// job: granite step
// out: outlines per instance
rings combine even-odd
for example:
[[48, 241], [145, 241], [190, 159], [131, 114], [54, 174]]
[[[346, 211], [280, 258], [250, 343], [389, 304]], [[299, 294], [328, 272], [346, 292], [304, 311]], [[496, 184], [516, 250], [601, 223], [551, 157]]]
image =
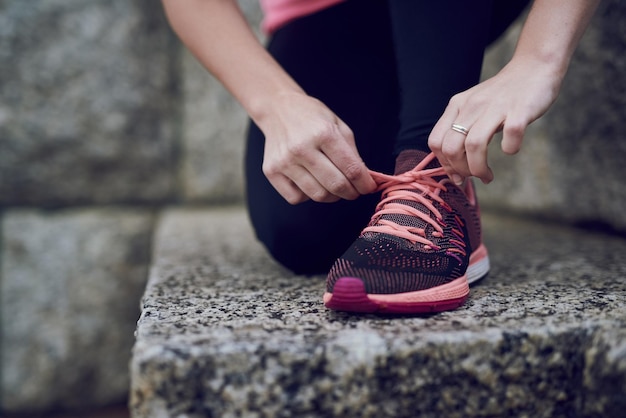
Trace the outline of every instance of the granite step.
[[426, 316], [392, 317], [339, 313], [326, 310], [321, 301], [325, 278], [296, 276], [274, 263], [254, 237], [243, 207], [169, 210], [162, 215], [157, 233], [153, 265], [143, 300], [131, 366], [131, 407], [134, 418], [189, 417], [470, 417], [474, 416], [565, 417], [623, 416], [626, 400], [626, 239], [602, 233], [484, 214], [484, 229], [493, 264], [490, 275], [473, 288], [467, 304], [455, 311]]

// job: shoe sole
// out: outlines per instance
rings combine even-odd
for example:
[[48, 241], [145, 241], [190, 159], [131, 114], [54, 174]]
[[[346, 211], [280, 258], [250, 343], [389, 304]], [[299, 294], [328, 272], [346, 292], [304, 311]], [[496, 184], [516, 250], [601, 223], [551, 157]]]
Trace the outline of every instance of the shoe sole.
[[325, 306], [333, 310], [362, 313], [378, 313], [401, 314], [432, 313], [453, 310], [463, 305], [469, 294], [469, 284], [474, 283], [488, 274], [490, 266], [486, 246], [482, 245], [471, 254], [468, 268], [466, 274], [448, 283], [432, 288], [423, 290], [393, 294], [367, 294], [364, 283], [361, 279], [350, 277], [342, 277], [334, 284], [333, 293], [326, 292], [323, 298]]

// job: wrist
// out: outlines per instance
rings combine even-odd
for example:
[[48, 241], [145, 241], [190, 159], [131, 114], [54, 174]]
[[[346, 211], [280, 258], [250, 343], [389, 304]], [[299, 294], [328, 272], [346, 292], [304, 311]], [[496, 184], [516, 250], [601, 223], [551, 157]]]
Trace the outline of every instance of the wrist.
[[537, 48], [529, 51], [520, 50], [516, 50], [511, 60], [511, 63], [521, 63], [534, 71], [539, 71], [545, 74], [560, 80], [564, 77], [569, 65], [571, 55], [562, 53], [564, 52], [547, 49]]
[[568, 69], [569, 59], [558, 55], [530, 53], [529, 54], [521, 53], [516, 53], [506, 67], [517, 68], [528, 74], [534, 74], [542, 77], [547, 80], [558, 89], [562, 82]]
[[252, 98], [248, 102], [244, 103], [244, 107], [252, 120], [263, 130], [263, 126], [270, 122], [273, 116], [280, 112], [281, 108], [286, 105], [289, 106], [289, 102], [295, 97], [302, 97], [305, 93], [297, 85], [279, 90], [275, 90], [271, 92], [257, 94]]

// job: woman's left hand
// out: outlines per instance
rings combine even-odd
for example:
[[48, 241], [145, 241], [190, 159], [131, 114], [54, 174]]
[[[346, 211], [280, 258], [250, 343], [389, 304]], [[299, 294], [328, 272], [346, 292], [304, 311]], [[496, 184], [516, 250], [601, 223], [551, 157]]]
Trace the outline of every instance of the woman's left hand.
[[[488, 146], [495, 134], [502, 131], [503, 135], [501, 146], [503, 153], [514, 154], [520, 150], [526, 127], [545, 113], [557, 97], [563, 75], [549, 70], [549, 67], [536, 62], [529, 58], [518, 57], [514, 59], [496, 75], [470, 89], [452, 97], [445, 111], [432, 131], [429, 140], [429, 145], [452, 180], [457, 184], [461, 184], [465, 178], [472, 176], [478, 177], [485, 183], [492, 182], [494, 175], [488, 164]], [[467, 135], [451, 129], [454, 123], [467, 129]]]

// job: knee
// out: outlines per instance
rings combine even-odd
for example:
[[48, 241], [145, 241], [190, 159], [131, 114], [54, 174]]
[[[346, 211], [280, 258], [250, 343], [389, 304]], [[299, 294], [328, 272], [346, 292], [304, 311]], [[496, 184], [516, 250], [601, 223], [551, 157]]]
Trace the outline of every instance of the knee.
[[266, 225], [260, 226], [254, 225], [257, 237], [263, 244], [274, 259], [287, 268], [297, 274], [306, 275], [326, 274], [332, 265], [336, 258], [340, 256], [343, 250], [339, 250], [332, 245], [328, 245], [328, 241], [333, 239], [330, 235], [321, 236], [317, 234], [312, 234], [310, 230], [302, 225], [287, 220], [283, 222], [275, 222], [270, 226]]
[[295, 273], [305, 275], [326, 274], [336, 259], [341, 256], [358, 235], [371, 216], [371, 212], [378, 199], [376, 195], [367, 195], [353, 201], [341, 201], [330, 204], [307, 202], [294, 206], [288, 204], [281, 199], [248, 199], [248, 206], [251, 222], [257, 237], [263, 244], [271, 255], [281, 264]]

